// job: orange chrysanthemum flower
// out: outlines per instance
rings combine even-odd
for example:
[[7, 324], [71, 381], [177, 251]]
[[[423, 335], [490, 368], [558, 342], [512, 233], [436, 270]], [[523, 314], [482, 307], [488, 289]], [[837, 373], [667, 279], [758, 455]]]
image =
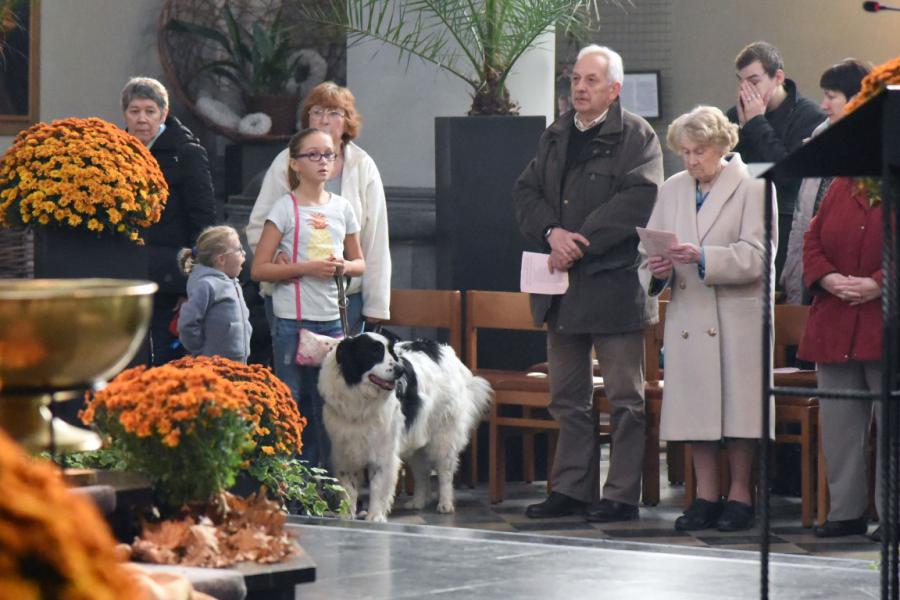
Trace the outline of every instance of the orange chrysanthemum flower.
[[161, 497], [172, 506], [194, 501], [205, 501], [233, 485], [247, 453], [255, 447], [254, 433], [259, 428], [260, 418], [249, 397], [241, 388], [204, 365], [199, 364], [187, 368], [165, 365], [150, 369], [140, 366], [122, 372], [102, 390], [88, 396], [89, 402], [80, 415], [84, 423], [93, 425], [123, 457], [127, 467], [144, 474], [154, 482]]
[[174, 367], [185, 369], [204, 368], [229, 381], [246, 394], [251, 405], [251, 409], [259, 418], [254, 430], [255, 442], [258, 450], [267, 455], [276, 453], [291, 456], [299, 454], [302, 448], [302, 432], [306, 424], [306, 419], [301, 416], [287, 386], [266, 367], [261, 365], [247, 365], [228, 359], [217, 356], [212, 357], [199, 356], [183, 358], [168, 364]]
[[847, 104], [844, 109], [845, 115], [855, 110], [871, 98], [881, 93], [887, 85], [894, 84], [900, 84], [900, 55], [874, 68], [862, 81], [860, 91]]
[[61, 480], [58, 469], [48, 464], [27, 457], [5, 433], [0, 432], [0, 525], [0, 598], [64, 598], [72, 600], [110, 600], [142, 597], [136, 581], [121, 566], [114, 554], [115, 542], [105, 522], [90, 501], [69, 491]]
[[159, 221], [168, 196], [168, 187], [157, 162], [141, 142], [117, 126], [98, 118], [69, 118], [49, 123], [39, 123], [20, 133], [0, 161], [0, 228], [33, 223], [81, 228], [99, 233], [108, 232], [124, 235], [139, 244], [144, 244], [139, 231]]

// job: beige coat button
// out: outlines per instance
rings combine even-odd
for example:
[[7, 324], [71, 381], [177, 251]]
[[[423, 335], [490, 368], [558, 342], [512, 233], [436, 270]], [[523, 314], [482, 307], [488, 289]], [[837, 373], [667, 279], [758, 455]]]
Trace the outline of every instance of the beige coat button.
[[681, 334], [682, 338], [687, 339], [689, 336], [689, 332], [686, 330], [682, 330]]
[[713, 337], [717, 335], [717, 331], [716, 328], [709, 328], [707, 332], [709, 336]]
[[679, 284], [679, 289], [683, 289], [682, 290], [686, 288], [686, 284], [684, 281], [680, 281]]

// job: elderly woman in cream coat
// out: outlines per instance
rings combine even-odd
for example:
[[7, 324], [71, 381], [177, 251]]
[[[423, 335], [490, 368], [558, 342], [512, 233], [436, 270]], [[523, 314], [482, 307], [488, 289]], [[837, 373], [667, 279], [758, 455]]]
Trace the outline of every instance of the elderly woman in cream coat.
[[[676, 233], [679, 243], [662, 255], [649, 255], [641, 244], [641, 281], [652, 296], [671, 286], [671, 299], [667, 309], [664, 335], [665, 383], [661, 425], [661, 439], [691, 442], [698, 485], [697, 499], [674, 524], [681, 531], [717, 528], [721, 531], [736, 531], [751, 528], [754, 520], [750, 481], [756, 442], [762, 430], [762, 393], [761, 326], [764, 292], [764, 181], [753, 179], [738, 153], [729, 153], [738, 140], [737, 129], [717, 107], [700, 106], [671, 123], [667, 136], [668, 147], [681, 155], [685, 169], [664, 182], [647, 228]], [[731, 483], [726, 498], [719, 488], [718, 455], [723, 439], [728, 455]], [[773, 233], [772, 256], [777, 242]]]
[[[311, 90], [299, 111], [300, 128], [317, 128], [331, 135], [338, 155], [331, 180], [326, 183], [326, 190], [348, 199], [360, 224], [360, 243], [366, 263], [366, 270], [362, 278], [352, 280], [348, 292], [348, 318], [352, 334], [361, 331], [363, 320], [373, 323], [388, 319], [390, 315], [391, 262], [386, 201], [380, 173], [373, 159], [361, 148], [352, 141], [357, 137], [361, 126], [361, 118], [356, 109], [354, 96], [348, 89], [331, 82], [324, 82]], [[291, 191], [288, 182], [288, 151], [286, 147], [273, 161], [266, 173], [245, 231], [250, 248], [255, 252], [266, 219], [276, 200]], [[271, 295], [268, 284], [261, 284], [261, 291], [267, 298], [267, 316], [272, 324]]]

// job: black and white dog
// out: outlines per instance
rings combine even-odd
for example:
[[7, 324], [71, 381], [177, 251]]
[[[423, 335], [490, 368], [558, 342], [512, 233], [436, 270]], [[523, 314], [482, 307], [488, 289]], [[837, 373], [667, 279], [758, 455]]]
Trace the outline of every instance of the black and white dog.
[[427, 340], [394, 343], [381, 334], [366, 333], [341, 340], [323, 362], [319, 379], [319, 390], [324, 400], [324, 423], [331, 440], [331, 459], [335, 474], [347, 491], [354, 515], [365, 468], [369, 468], [370, 498], [366, 519], [383, 522], [391, 511], [401, 460], [413, 469], [415, 491], [410, 507], [423, 509], [430, 498], [430, 475], [432, 467], [437, 471], [439, 486], [437, 512], [454, 512], [453, 479], [460, 454], [468, 442], [470, 434], [491, 401], [492, 391], [487, 381], [474, 375], [458, 358], [450, 346]]

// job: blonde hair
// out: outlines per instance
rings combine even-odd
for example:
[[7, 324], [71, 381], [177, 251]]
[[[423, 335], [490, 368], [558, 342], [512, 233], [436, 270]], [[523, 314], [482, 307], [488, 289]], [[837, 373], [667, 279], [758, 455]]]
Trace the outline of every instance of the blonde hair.
[[730, 122], [722, 111], [718, 107], [701, 105], [678, 117], [669, 125], [666, 139], [667, 145], [673, 152], [681, 152], [681, 138], [684, 134], [695, 143], [701, 145], [715, 145], [725, 154], [734, 148], [738, 141], [738, 126]]
[[207, 227], [201, 232], [193, 248], [182, 248], [177, 255], [177, 262], [182, 272], [187, 275], [191, 272], [194, 266], [198, 263], [208, 267], [214, 267], [214, 259], [219, 256], [231, 250], [229, 242], [232, 237], [238, 237], [238, 232], [232, 227], [225, 225]]

